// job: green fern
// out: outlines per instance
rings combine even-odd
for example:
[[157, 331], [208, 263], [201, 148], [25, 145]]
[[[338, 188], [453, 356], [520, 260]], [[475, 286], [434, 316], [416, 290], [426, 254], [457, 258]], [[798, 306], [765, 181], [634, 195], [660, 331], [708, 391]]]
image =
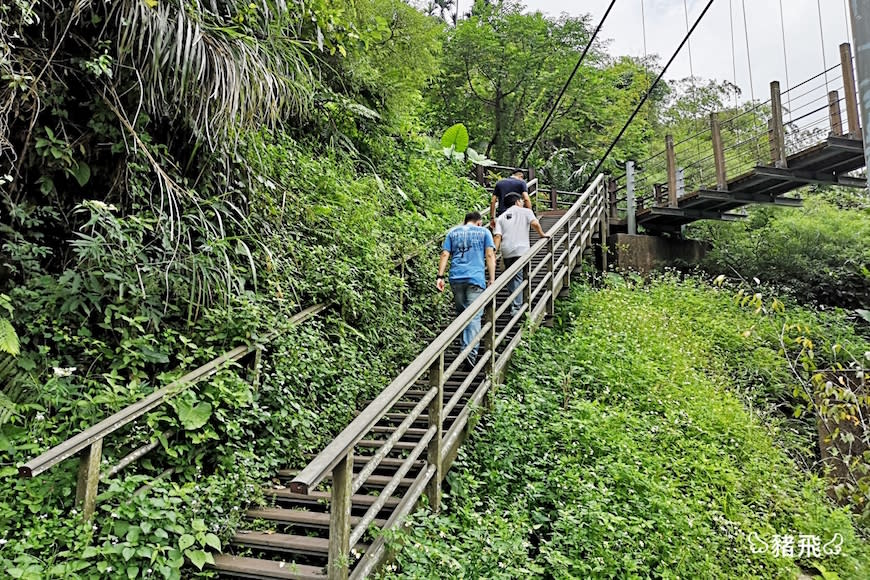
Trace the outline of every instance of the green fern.
[[0, 351], [16, 356], [20, 353], [20, 347], [18, 337], [10, 321], [4, 318], [0, 318]]

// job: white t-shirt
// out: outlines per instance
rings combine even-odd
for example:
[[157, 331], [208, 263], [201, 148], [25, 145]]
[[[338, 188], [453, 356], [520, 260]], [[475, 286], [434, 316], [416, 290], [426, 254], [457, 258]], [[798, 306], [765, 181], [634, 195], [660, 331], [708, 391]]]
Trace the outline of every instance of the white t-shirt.
[[506, 258], [520, 257], [530, 249], [529, 232], [530, 225], [538, 221], [531, 209], [519, 206], [512, 206], [496, 219], [494, 235], [502, 235], [501, 246], [502, 256]]

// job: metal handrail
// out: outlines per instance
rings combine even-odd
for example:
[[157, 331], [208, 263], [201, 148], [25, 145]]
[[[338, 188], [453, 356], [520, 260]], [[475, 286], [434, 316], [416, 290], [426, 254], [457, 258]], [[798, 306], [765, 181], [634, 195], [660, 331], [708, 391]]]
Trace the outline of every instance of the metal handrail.
[[[526, 254], [503, 273], [495, 283], [491, 285], [437, 337], [338, 435], [289, 483], [292, 492], [306, 494], [326, 477], [335, 466], [365, 435], [382, 417], [429, 368], [440, 355], [464, 330], [471, 321], [522, 269], [534, 257], [548, 244], [548, 239], [544, 238], [537, 241]], [[602, 173], [576, 203], [550, 230], [558, 230], [588, 198], [593, 190], [600, 186], [604, 178]]]
[[[394, 495], [412, 465], [421, 464], [420, 471], [395, 508], [383, 529], [393, 527], [410, 511], [425, 490], [433, 507], [439, 506], [441, 480], [455, 457], [460, 443], [467, 435], [473, 412], [505, 370], [507, 363], [523, 335], [523, 328], [510, 337], [528, 315], [533, 326], [546, 314], [553, 315], [555, 298], [562, 288], [570, 283], [570, 275], [596, 231], [604, 240], [607, 226], [605, 177], [601, 174], [584, 193], [578, 194], [568, 210], [548, 230], [550, 237], [539, 240], [458, 316], [313, 459], [288, 484], [292, 493], [308, 494], [323, 481], [331, 476], [328, 576], [346, 578], [350, 567], [349, 552], [363, 537], [386, 501]], [[428, 422], [428, 426], [379, 493], [377, 500], [353, 526], [350, 517], [353, 493], [361, 488], [412, 425], [419, 421]], [[354, 468], [355, 447], [384, 419], [394, 423], [401, 417], [401, 422], [386, 439], [381, 439], [358, 473]], [[470, 322], [481, 311], [486, 314], [481, 329], [448, 367], [445, 361], [445, 353]], [[368, 546], [364, 558], [355, 567], [350, 578], [362, 578], [376, 566], [387, 552], [382, 535]], [[477, 362], [446, 402], [445, 385], [476, 343], [480, 347]], [[524, 282], [506, 298], [496, 298], [520, 271]], [[407, 415], [398, 416], [390, 411], [403, 398], [414, 407]], [[519, 311], [505, 320], [507, 307], [521, 294], [523, 303]], [[422, 391], [410, 391], [415, 386], [425, 385]], [[496, 328], [496, 321], [507, 322], [503, 327]], [[372, 448], [371, 442], [365, 441], [364, 448]]]
[[[87, 455], [82, 458], [77, 491], [77, 499], [84, 503], [83, 513], [86, 519], [93, 515], [97, 486], [100, 476], [99, 471], [103, 439], [161, 405], [186, 389], [214, 375], [229, 364], [240, 361], [248, 355], [259, 351], [260, 345], [269, 342], [278, 336], [279, 332], [273, 331], [262, 338], [258, 344], [238, 346], [141, 399], [42, 453], [19, 467], [19, 477], [30, 478], [40, 475], [54, 466], [85, 450]], [[316, 304], [294, 315], [287, 322], [292, 325], [300, 323], [318, 314], [326, 308], [326, 304]], [[134, 454], [136, 459], [145, 453]], [[131, 462], [126, 460], [125, 466]]]

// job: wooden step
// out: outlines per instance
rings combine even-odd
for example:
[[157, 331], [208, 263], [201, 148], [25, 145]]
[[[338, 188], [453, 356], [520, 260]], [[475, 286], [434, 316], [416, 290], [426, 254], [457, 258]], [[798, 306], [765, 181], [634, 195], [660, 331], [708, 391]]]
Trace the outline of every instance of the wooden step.
[[[391, 475], [370, 475], [365, 481], [364, 485], [386, 486], [393, 478]], [[285, 478], [293, 478], [298, 472], [298, 470], [292, 469], [284, 469], [278, 471], [278, 476]], [[401, 487], [408, 487], [413, 484], [414, 480], [413, 478], [402, 478], [400, 484]], [[331, 480], [331, 475], [327, 475], [323, 480]]]
[[[383, 440], [363, 439], [356, 444], [360, 447], [379, 448], [386, 442]], [[393, 445], [393, 449], [402, 450], [411, 450], [416, 447], [416, 443], [399, 441]]]
[[257, 531], [240, 531], [233, 536], [231, 540], [232, 544], [243, 547], [258, 549], [282, 551], [310, 555], [320, 555], [327, 554], [329, 542], [326, 538], [277, 533], [269, 533]]
[[255, 558], [220, 554], [214, 554], [215, 565], [210, 567], [218, 571], [223, 575], [257, 579], [298, 580], [316, 580], [328, 578], [323, 572], [323, 568], [314, 566], [298, 564], [291, 562], [264, 560]]
[[[280, 508], [257, 508], [247, 510], [246, 517], [253, 519], [261, 519], [283, 523], [297, 525], [322, 528], [329, 528], [330, 514], [325, 512], [317, 512]], [[383, 527], [386, 523], [386, 519], [376, 519], [372, 522], [379, 527]], [[361, 518], [357, 516], [351, 516], [351, 526], [358, 524]]]
[[[321, 502], [330, 500], [330, 492], [312, 491], [307, 494], [301, 494], [295, 493], [286, 488], [281, 489], [269, 488], [264, 488], [264, 494], [282, 500], [288, 500], [297, 502], [322, 505]], [[372, 505], [378, 498], [379, 496], [359, 494], [352, 495], [352, 503], [355, 505]], [[386, 500], [385, 507], [395, 507], [400, 503], [400, 498], [392, 497]]]
[[[379, 433], [391, 433], [395, 432], [397, 425], [390, 425], [386, 426], [376, 426], [372, 428], [372, 432]], [[420, 437], [425, 434], [429, 430], [426, 428], [408, 428], [405, 433], [406, 435]]]

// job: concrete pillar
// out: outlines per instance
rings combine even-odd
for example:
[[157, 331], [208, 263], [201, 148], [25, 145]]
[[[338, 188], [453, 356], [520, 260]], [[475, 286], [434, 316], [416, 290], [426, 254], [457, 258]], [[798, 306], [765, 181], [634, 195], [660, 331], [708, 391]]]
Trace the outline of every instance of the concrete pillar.
[[[865, 150], [865, 159], [870, 157], [870, 0], [850, 0], [850, 6], [855, 52], [857, 67], [858, 89]], [[868, 172], [868, 180], [870, 180], [870, 172]]]

